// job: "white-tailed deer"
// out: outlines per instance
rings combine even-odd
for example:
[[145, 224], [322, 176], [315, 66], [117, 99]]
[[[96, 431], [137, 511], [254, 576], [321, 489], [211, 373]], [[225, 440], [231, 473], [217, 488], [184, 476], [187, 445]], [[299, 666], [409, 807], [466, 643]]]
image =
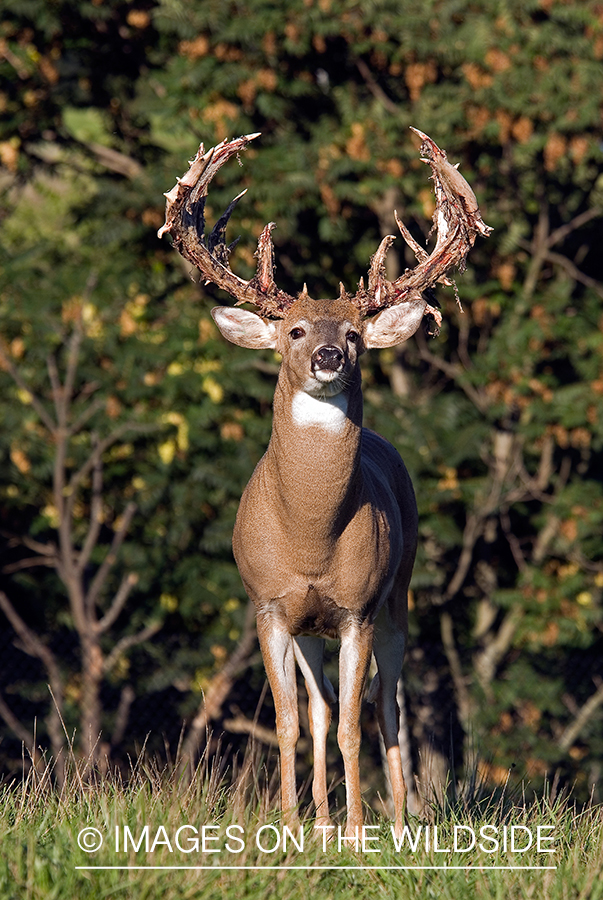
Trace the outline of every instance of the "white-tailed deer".
[[398, 219], [399, 228], [420, 263], [392, 283], [385, 279], [384, 258], [394, 236], [386, 236], [372, 259], [366, 289], [362, 281], [353, 297], [342, 287], [336, 300], [312, 300], [305, 286], [296, 298], [276, 288], [270, 222], [259, 238], [257, 274], [249, 281], [242, 280], [229, 268], [225, 229], [237, 196], [206, 239], [204, 235], [204, 206], [210, 181], [221, 166], [257, 135], [225, 141], [205, 154], [202, 145], [186, 174], [167, 195], [166, 223], [158, 234], [170, 233], [178, 250], [201, 271], [204, 278], [229, 292], [238, 302], [256, 305], [258, 313], [231, 307], [217, 307], [211, 312], [224, 338], [246, 348], [273, 348], [283, 356], [275, 393], [272, 438], [241, 499], [233, 539], [234, 554], [246, 591], [256, 606], [258, 638], [274, 699], [281, 766], [281, 802], [284, 813], [296, 815], [295, 749], [299, 734], [295, 664], [297, 660], [307, 685], [314, 752], [313, 798], [319, 825], [328, 823], [326, 743], [335, 691], [323, 672], [323, 638], [340, 638], [338, 742], [344, 759], [348, 837], [363, 824], [359, 770], [360, 707], [372, 652], [378, 669], [370, 688], [386, 749], [395, 807], [395, 831], [402, 830], [406, 792], [398, 743], [397, 682], [401, 672], [407, 632], [407, 593], [417, 544], [417, 508], [410, 478], [397, 451], [380, 436], [362, 427], [362, 399], [359, 357], [367, 349], [390, 347], [410, 338], [427, 312], [440, 322], [440, 315], [421, 294], [439, 282], [450, 283], [445, 275], [454, 267], [462, 267], [477, 234], [489, 235], [470, 187], [429, 137], [418, 131], [424, 161], [430, 164], [435, 182], [437, 243], [431, 256], [416, 243]]

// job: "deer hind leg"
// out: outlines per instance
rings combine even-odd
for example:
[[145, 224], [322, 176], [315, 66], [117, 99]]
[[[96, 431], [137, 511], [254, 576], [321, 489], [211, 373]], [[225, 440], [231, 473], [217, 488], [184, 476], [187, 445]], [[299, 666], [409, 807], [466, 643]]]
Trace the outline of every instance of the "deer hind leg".
[[260, 614], [257, 618], [257, 631], [264, 664], [273, 696], [276, 715], [276, 730], [279, 747], [281, 771], [281, 809], [288, 821], [293, 822], [297, 819], [297, 796], [295, 770], [295, 752], [299, 734], [299, 727], [295, 663], [293, 639], [284, 624], [268, 614]]
[[378, 673], [370, 691], [370, 699], [375, 700], [379, 725], [382, 733], [386, 751], [395, 812], [395, 822], [394, 829], [397, 836], [401, 835], [404, 824], [406, 797], [406, 786], [403, 774], [398, 735], [399, 725], [399, 709], [397, 701], [397, 686], [401, 672], [406, 640], [406, 632], [405, 623], [396, 623], [390, 615], [386, 607], [380, 614], [375, 625], [373, 650], [378, 669]]
[[361, 830], [363, 821], [359, 765], [359, 755], [361, 739], [360, 720], [360, 712], [362, 697], [372, 650], [373, 626], [367, 625], [361, 626], [354, 622], [342, 631], [339, 666], [339, 713], [338, 742], [343, 757], [345, 774], [347, 813], [346, 837], [353, 837]]
[[329, 825], [329, 815], [327, 794], [326, 749], [327, 736], [331, 720], [331, 704], [337, 700], [332, 686], [323, 671], [324, 639], [312, 636], [300, 636], [294, 639], [295, 656], [304, 677], [309, 699], [309, 715], [313, 744], [314, 765], [312, 793], [316, 811], [316, 825]]

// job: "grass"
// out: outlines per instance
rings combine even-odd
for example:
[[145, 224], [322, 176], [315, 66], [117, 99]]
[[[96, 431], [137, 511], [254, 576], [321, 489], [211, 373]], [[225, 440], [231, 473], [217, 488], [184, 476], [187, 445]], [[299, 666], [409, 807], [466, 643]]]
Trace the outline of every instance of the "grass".
[[[96, 775], [86, 781], [73, 761], [62, 791], [53, 786], [51, 768], [30, 769], [21, 780], [0, 788], [0, 900], [93, 900], [121, 898], [173, 900], [267, 898], [347, 898], [365, 896], [391, 898], [538, 898], [603, 898], [603, 812], [598, 806], [579, 809], [566, 799], [551, 800], [548, 796], [529, 802], [499, 794], [465, 803], [459, 800], [445, 808], [433, 806], [425, 819], [411, 817], [403, 845], [397, 851], [389, 822], [367, 810], [364, 851], [339, 842], [337, 826], [326, 844], [309, 819], [288, 833], [271, 807], [266, 776], [256, 757], [250, 755], [238, 773], [224, 773], [219, 758], [203, 762], [192, 785], [179, 780], [175, 771], [161, 771], [140, 757], [125, 783], [118, 774]], [[93, 828], [87, 839], [104, 839], [101, 849], [85, 853], [77, 844], [86, 840], [83, 830]], [[531, 837], [532, 847], [522, 851]]]

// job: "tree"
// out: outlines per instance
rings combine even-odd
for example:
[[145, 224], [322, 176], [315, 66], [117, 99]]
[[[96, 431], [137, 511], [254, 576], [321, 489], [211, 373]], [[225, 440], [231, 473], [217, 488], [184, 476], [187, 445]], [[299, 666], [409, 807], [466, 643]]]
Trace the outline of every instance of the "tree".
[[[35, 757], [46, 738], [42, 724], [33, 734], [34, 716], [47, 720], [50, 745], [60, 778], [66, 744], [77, 727], [76, 748], [91, 764], [112, 754], [126, 732], [128, 709], [149, 694], [170, 693], [177, 730], [187, 709], [177, 710], [182, 692], [192, 713], [205, 686], [243, 622], [242, 591], [227, 559], [237, 496], [249, 461], [248, 410], [222, 401], [238, 374], [223, 365], [224, 353], [208, 313], [199, 308], [195, 286], [164, 295], [183, 275], [164, 271], [161, 250], [133, 270], [128, 242], [111, 228], [101, 194], [110, 182], [88, 160], [80, 149], [59, 156], [50, 172], [39, 166], [24, 187], [13, 178], [4, 222], [3, 285], [0, 301], [2, 415], [5, 426], [0, 442], [3, 461], [1, 530], [5, 540], [1, 605], [20, 647], [40, 661], [40, 670], [23, 680], [16, 669], [20, 654], [9, 648], [4, 659], [2, 717]], [[265, 375], [251, 372], [246, 381], [262, 395]], [[147, 643], [165, 621], [163, 643]], [[95, 220], [92, 209], [97, 201], [103, 207]], [[208, 642], [199, 649], [199, 633], [204, 633]], [[207, 465], [208, 447], [215, 464]]]
[[[30, 391], [27, 381], [4, 349], [0, 347], [0, 362], [14, 382], [23, 404], [32, 406], [38, 420], [29, 416], [27, 421], [36, 432], [37, 441], [47, 442], [53, 449], [51, 502], [44, 510], [56, 530], [58, 541], [41, 542], [26, 535], [11, 536], [14, 541], [37, 554], [6, 565], [5, 572], [10, 573], [38, 566], [54, 567], [68, 597], [70, 613], [80, 646], [81, 719], [80, 730], [84, 755], [93, 765], [100, 756], [99, 736], [102, 731], [100, 694], [102, 682], [122, 660], [128, 649], [151, 638], [161, 626], [160, 620], [151, 621], [137, 632], [122, 636], [107, 654], [103, 650], [103, 638], [119, 617], [139, 577], [133, 570], [124, 574], [106, 609], [100, 603], [137, 506], [131, 500], [114, 519], [112, 539], [94, 576], [90, 578], [89, 567], [98, 550], [107, 513], [103, 492], [103, 458], [110, 449], [124, 450], [123, 437], [154, 429], [144, 422], [126, 422], [101, 437], [97, 431], [83, 432], [87, 424], [107, 403], [102, 397], [91, 400], [99, 385], [86, 382], [75, 395], [84, 329], [84, 306], [91, 301], [85, 297], [81, 305], [72, 305], [73, 328], [66, 349], [66, 368], [62, 378], [54, 354], [48, 357], [47, 368], [54, 411], [50, 414], [40, 397]], [[56, 654], [28, 625], [5, 593], [0, 591], [0, 606], [29, 654], [38, 658], [45, 668], [52, 693], [48, 729], [54, 758], [61, 774], [65, 760], [64, 707], [65, 683]], [[13, 463], [23, 475], [29, 475], [31, 463], [22, 443], [13, 440], [10, 455]], [[82, 529], [82, 507], [89, 509], [89, 519]], [[77, 448], [85, 446], [83, 463]], [[20, 726], [19, 735], [26, 735], [28, 731]], [[33, 759], [37, 751], [34, 745], [30, 750]]]

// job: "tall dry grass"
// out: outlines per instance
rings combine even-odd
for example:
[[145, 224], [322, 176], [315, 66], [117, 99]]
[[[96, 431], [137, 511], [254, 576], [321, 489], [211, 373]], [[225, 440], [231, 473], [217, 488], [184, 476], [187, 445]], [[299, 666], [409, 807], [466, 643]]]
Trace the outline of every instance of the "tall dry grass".
[[[314, 830], [310, 810], [302, 814], [302, 825], [287, 832], [274, 808], [277, 785], [258, 750], [251, 747], [239, 764], [227, 765], [225, 754], [204, 755], [192, 780], [184, 779], [177, 764], [160, 767], [142, 751], [126, 775], [108, 767], [93, 769], [70, 753], [62, 789], [55, 788], [52, 761], [23, 767], [23, 777], [0, 787], [0, 900], [63, 898], [200, 898], [350, 898], [370, 893], [380, 897], [511, 898], [603, 898], [603, 817], [601, 809], [591, 804], [579, 809], [568, 797], [554, 797], [548, 788], [542, 797], [528, 801], [520, 791], [502, 790], [490, 794], [473, 778], [458, 790], [439, 791], [440, 801], [432, 800], [420, 817], [410, 817], [403, 845], [397, 850], [388, 820], [367, 808], [365, 842], [356, 848], [339, 839], [343, 817], [337, 818], [328, 842]], [[91, 853], [79, 848], [85, 828], [94, 839], [102, 838], [103, 846]], [[476, 847], [466, 850], [472, 834], [476, 834]], [[523, 851], [530, 834], [534, 845]], [[538, 827], [542, 841], [536, 846]], [[494, 851], [493, 835], [500, 843]]]

